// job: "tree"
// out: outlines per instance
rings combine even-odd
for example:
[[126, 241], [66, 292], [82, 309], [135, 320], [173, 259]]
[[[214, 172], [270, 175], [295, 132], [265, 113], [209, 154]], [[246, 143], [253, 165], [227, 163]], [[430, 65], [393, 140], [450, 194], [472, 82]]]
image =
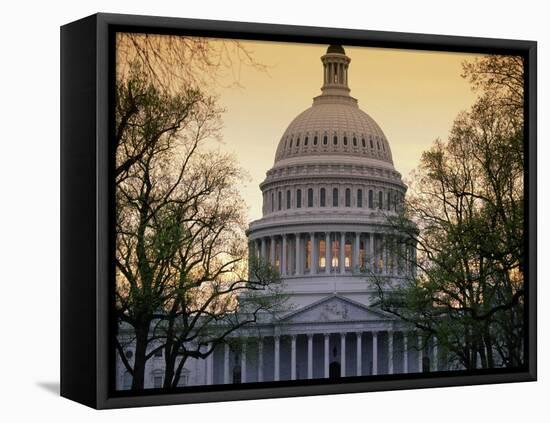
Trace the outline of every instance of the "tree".
[[[524, 250], [523, 143], [523, 63], [519, 57], [489, 56], [464, 65], [464, 74], [481, 94], [469, 112], [463, 112], [456, 119], [446, 143], [439, 140], [422, 155], [420, 165], [413, 175], [404, 211], [400, 216], [389, 218], [390, 224], [404, 236], [402, 242], [417, 245], [418, 257], [414, 260], [401, 256], [417, 269], [399, 288], [389, 290], [385, 282], [373, 277], [381, 307], [420, 329], [450, 353], [450, 358], [470, 370], [477, 367], [490, 368], [498, 366], [517, 367], [523, 363]], [[399, 255], [403, 250], [399, 248], [393, 252]]]
[[145, 364], [160, 348], [165, 350], [166, 369], [165, 386], [176, 386], [183, 365], [188, 357], [204, 358], [229, 334], [257, 319], [259, 315], [273, 312], [285, 301], [279, 291], [279, 275], [269, 264], [256, 260], [247, 263], [244, 204], [235, 188], [245, 175], [232, 157], [206, 148], [205, 141], [219, 136], [221, 111], [215, 97], [207, 94], [191, 82], [174, 85], [169, 76], [184, 81], [171, 64], [158, 72], [150, 58], [139, 56], [117, 74], [116, 101], [116, 163], [115, 168], [116, 200], [116, 315], [121, 327], [129, 327], [134, 335], [130, 341], [135, 347], [133, 361], [124, 356], [125, 342], [120, 336], [115, 339], [121, 361], [132, 376], [132, 389], [143, 389]]

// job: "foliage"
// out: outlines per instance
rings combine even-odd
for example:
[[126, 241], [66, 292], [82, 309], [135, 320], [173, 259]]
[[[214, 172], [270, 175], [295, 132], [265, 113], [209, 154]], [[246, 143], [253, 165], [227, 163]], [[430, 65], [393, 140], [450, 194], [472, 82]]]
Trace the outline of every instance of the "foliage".
[[422, 330], [427, 337], [434, 337], [449, 355], [449, 359], [468, 369], [479, 367], [488, 368], [500, 366], [517, 367], [523, 363], [524, 311], [524, 251], [523, 136], [523, 65], [520, 58], [504, 56], [489, 56], [464, 65], [464, 75], [481, 94], [469, 111], [459, 114], [446, 141], [436, 140], [432, 147], [422, 154], [420, 166], [414, 171], [403, 215], [389, 219], [390, 224], [405, 237], [402, 241], [417, 245], [417, 258], [411, 262], [416, 271], [403, 281], [400, 288], [390, 291], [383, 281], [374, 278], [381, 307]]

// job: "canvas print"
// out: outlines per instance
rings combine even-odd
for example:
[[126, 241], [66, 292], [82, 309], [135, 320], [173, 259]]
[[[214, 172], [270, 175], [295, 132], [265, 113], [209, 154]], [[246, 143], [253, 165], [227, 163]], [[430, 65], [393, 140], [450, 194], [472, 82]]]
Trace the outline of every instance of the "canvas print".
[[272, 384], [342, 383], [355, 380], [484, 372], [512, 371], [525, 366], [524, 65], [522, 57], [364, 47], [335, 44], [307, 44], [118, 32], [116, 36], [114, 127], [115, 239], [112, 310], [112, 383], [115, 391], [124, 394], [243, 388]]

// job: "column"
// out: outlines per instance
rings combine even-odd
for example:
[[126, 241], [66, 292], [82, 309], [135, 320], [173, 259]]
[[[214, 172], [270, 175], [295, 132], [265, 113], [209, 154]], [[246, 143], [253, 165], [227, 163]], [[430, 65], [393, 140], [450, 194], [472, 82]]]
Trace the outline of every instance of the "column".
[[432, 371], [437, 371], [438, 369], [438, 350], [437, 341], [435, 337], [433, 339], [433, 352], [432, 367]]
[[261, 240], [261, 255], [262, 261], [268, 260], [267, 259], [266, 245], [266, 241], [265, 237], [262, 237]]
[[341, 377], [345, 377], [346, 375], [346, 333], [342, 333], [340, 334], [341, 346], [341, 364], [340, 369]]
[[274, 379], [275, 381], [279, 381], [280, 377], [280, 366], [279, 368], [280, 362], [280, 339], [279, 335], [275, 335], [277, 336], [274, 336]]
[[422, 340], [421, 336], [419, 333], [417, 343], [418, 341], [418, 364], [419, 372], [421, 372], [423, 371], [422, 360], [423, 359]]
[[224, 348], [224, 384], [226, 384], [230, 383], [229, 380], [229, 345], [225, 343]]
[[300, 276], [301, 272], [300, 253], [300, 234], [296, 232], [295, 237], [295, 274]]
[[352, 269], [354, 270], [359, 267], [359, 260], [360, 240], [360, 233], [355, 233], [355, 240], [353, 252], [353, 258]]
[[326, 232], [325, 235], [325, 272], [326, 274], [330, 274], [331, 268], [331, 247], [330, 236], [330, 232]]
[[241, 346], [241, 383], [246, 383], [246, 341], [244, 341]]
[[389, 374], [393, 374], [394, 365], [393, 348], [393, 331], [388, 331], [388, 372]]
[[361, 377], [362, 373], [362, 333], [357, 331], [356, 336], [356, 348], [357, 346], [356, 353], [356, 375]]
[[308, 362], [308, 366], [307, 375], [308, 379], [312, 379], [313, 375], [313, 362], [312, 364], [313, 358], [313, 334], [309, 334], [307, 335], [308, 345], [307, 350], [308, 354], [307, 358]]
[[260, 337], [258, 343], [258, 382], [263, 382], [263, 339], [264, 338]]
[[381, 234], [380, 256], [380, 257], [383, 264], [381, 268], [381, 272], [384, 276], [386, 273], [386, 268], [387, 264], [386, 257], [386, 236]]
[[296, 335], [292, 335], [291, 338], [291, 380], [296, 380]]
[[372, 368], [372, 374], [377, 376], [378, 372], [378, 336], [377, 338], [378, 333], [376, 332], [372, 332], [372, 355], [373, 359]]
[[339, 263], [340, 273], [343, 274], [345, 273], [345, 232], [341, 232], [340, 236], [339, 255]]
[[282, 238], [282, 243], [281, 264], [281, 274], [286, 276], [287, 272], [287, 235], [283, 233]]
[[275, 240], [275, 236], [271, 236], [270, 241], [270, 262], [272, 266], [275, 266], [275, 244], [276, 246]]
[[315, 234], [314, 232], [310, 232], [309, 236], [310, 238], [311, 249], [311, 253], [310, 274], [313, 274], [312, 275], [317, 273], [317, 263], [316, 252], [315, 243], [316, 245], [315, 238]]
[[324, 377], [327, 378], [329, 377], [329, 338], [330, 334], [326, 333], [324, 335]]
[[403, 349], [404, 347], [403, 354], [403, 373], [408, 373], [408, 336], [407, 332], [403, 332]]
[[207, 356], [206, 363], [207, 376], [206, 380], [206, 384], [208, 385], [212, 385], [213, 383], [213, 361], [214, 351], [212, 350], [213, 346], [213, 344], [208, 342], [207, 347], [207, 352], [209, 352], [209, 355]]

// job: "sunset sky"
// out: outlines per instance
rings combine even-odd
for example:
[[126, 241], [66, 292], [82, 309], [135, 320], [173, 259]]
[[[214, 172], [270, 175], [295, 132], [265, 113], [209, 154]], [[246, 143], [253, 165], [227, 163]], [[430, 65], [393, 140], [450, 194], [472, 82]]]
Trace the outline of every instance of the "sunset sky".
[[[462, 61], [475, 59], [476, 55], [468, 54], [343, 46], [351, 60], [349, 71], [350, 94], [359, 100], [359, 107], [373, 118], [381, 127], [389, 141], [392, 150], [395, 167], [405, 178], [418, 164], [421, 153], [437, 138], [445, 139], [457, 114], [471, 106], [476, 96], [465, 79], [460, 77]], [[238, 73], [225, 75], [221, 85], [230, 86], [236, 77], [242, 87], [219, 88], [221, 104], [225, 107], [222, 149], [235, 153], [242, 166], [248, 170], [252, 180], [240, 189], [249, 207], [249, 220], [261, 217], [261, 193], [258, 185], [264, 180], [266, 171], [272, 166], [277, 145], [288, 124], [301, 112], [311, 106], [313, 96], [319, 95], [322, 82], [322, 67], [320, 58], [326, 51], [326, 45], [242, 41], [243, 45], [258, 63], [267, 65], [267, 72], [248, 66], [241, 66]]]

